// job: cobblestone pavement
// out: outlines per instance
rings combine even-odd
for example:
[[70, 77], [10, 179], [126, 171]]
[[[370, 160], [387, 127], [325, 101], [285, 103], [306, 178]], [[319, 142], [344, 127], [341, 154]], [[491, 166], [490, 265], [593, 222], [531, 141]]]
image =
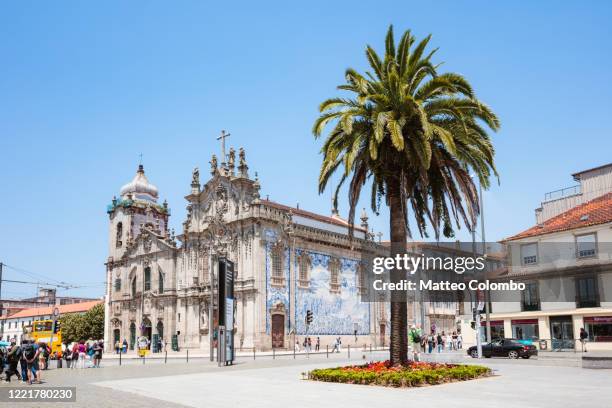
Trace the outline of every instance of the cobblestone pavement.
[[[0, 403], [0, 407], [42, 407], [46, 406], [87, 407], [212, 407], [232, 405], [244, 408], [265, 406], [269, 408], [291, 406], [298, 407], [371, 407], [383, 404], [393, 407], [405, 406], [406, 397], [422, 406], [436, 400], [436, 406], [468, 407], [481, 406], [478, 402], [507, 407], [553, 407], [558, 405], [580, 407], [588, 401], [590, 406], [606, 406], [612, 398], [612, 370], [585, 370], [573, 366], [575, 361], [568, 358], [531, 360], [487, 359], [479, 362], [459, 353], [444, 353], [424, 356], [429, 360], [487, 364], [495, 369], [498, 376], [488, 379], [414, 389], [395, 389], [302, 381], [301, 373], [316, 367], [331, 366], [348, 363], [347, 354], [331, 354], [328, 359], [325, 354], [308, 358], [304, 355], [256, 359], [240, 357], [234, 366], [221, 368], [204, 358], [190, 359], [189, 363], [181, 359], [169, 359], [167, 365], [161, 360], [124, 360], [121, 367], [115, 361], [103, 360], [103, 368], [75, 369], [51, 369], [43, 373], [44, 386], [77, 386], [77, 403]], [[386, 358], [387, 353], [352, 353], [350, 362]], [[0, 390], [21, 385], [14, 381], [10, 384], [0, 384]]]

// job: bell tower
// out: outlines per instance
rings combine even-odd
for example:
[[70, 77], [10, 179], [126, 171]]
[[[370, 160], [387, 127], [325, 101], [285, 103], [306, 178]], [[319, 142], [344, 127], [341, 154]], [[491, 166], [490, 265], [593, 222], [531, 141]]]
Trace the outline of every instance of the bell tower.
[[119, 198], [113, 197], [111, 204], [106, 208], [109, 216], [109, 257], [117, 260], [121, 258], [130, 244], [139, 236], [141, 227], [146, 225], [160, 235], [168, 236], [168, 220], [170, 213], [166, 200], [160, 205], [157, 201], [159, 196], [157, 187], [150, 183], [145, 175], [144, 166], [140, 164], [132, 181], [126, 184], [121, 188]]

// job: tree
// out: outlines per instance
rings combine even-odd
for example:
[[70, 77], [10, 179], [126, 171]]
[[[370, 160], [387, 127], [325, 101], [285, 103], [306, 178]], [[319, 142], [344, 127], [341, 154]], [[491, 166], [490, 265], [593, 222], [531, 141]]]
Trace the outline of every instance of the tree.
[[[490, 175], [497, 175], [493, 160], [494, 149], [486, 128], [497, 131], [501, 123], [491, 109], [477, 99], [469, 82], [461, 75], [454, 73], [438, 73], [439, 65], [434, 65], [431, 60], [437, 49], [426, 53], [431, 35], [416, 44], [415, 37], [406, 30], [396, 48], [392, 25], [386, 35], [384, 59], [380, 58], [372, 47], [366, 46], [366, 56], [372, 71], [363, 75], [350, 68], [345, 73], [346, 83], [337, 87], [349, 95], [325, 100], [320, 106], [321, 114], [312, 127], [315, 138], [319, 138], [329, 123], [330, 128], [322, 148], [323, 160], [319, 177], [319, 193], [324, 191], [332, 175], [341, 168], [341, 179], [335, 188], [334, 203], [336, 207], [340, 188], [348, 179], [349, 232], [352, 236], [356, 206], [364, 185], [371, 182], [371, 208], [377, 213], [383, 196], [390, 213], [390, 256], [406, 252], [407, 236], [411, 235], [408, 221], [410, 208], [420, 236], [426, 236], [429, 224], [438, 240], [441, 234], [450, 238], [463, 222], [471, 232], [480, 211], [476, 187], [470, 173], [475, 174], [484, 189], [488, 188]], [[390, 359], [394, 365], [406, 364], [408, 347], [407, 328], [407, 305], [405, 299], [391, 298], [391, 336]], [[402, 271], [392, 271], [391, 279], [396, 282], [405, 277]]]
[[73, 342], [84, 341], [91, 339], [97, 340], [103, 338], [104, 328], [104, 304], [98, 304], [83, 314], [75, 313], [66, 314], [61, 317], [61, 330], [63, 343], [68, 344]]
[[86, 333], [83, 314], [71, 313], [67, 314], [61, 316], [61, 329], [62, 341], [64, 344], [68, 344], [82, 340], [86, 338], [85, 331]]
[[100, 303], [96, 305], [90, 309], [83, 315], [85, 326], [87, 329], [87, 338], [96, 340], [103, 339], [104, 335], [104, 305]]

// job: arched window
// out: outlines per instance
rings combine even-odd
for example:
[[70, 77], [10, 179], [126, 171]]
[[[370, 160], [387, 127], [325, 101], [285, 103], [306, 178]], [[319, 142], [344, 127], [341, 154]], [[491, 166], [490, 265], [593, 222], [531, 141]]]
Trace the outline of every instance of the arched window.
[[118, 248], [122, 246], [122, 241], [123, 227], [122, 222], [119, 222], [116, 227], [116, 247], [118, 247]]
[[298, 281], [300, 287], [308, 287], [310, 280], [310, 272], [311, 262], [310, 257], [307, 252], [302, 252], [298, 258], [298, 266], [299, 270]]
[[164, 290], [164, 275], [160, 268], [158, 275], [158, 292], [159, 294], [163, 294]]
[[277, 285], [284, 285], [283, 262], [284, 264], [284, 247], [281, 243], [277, 243], [272, 246], [270, 256], [271, 254], [271, 283]]
[[151, 289], [151, 271], [150, 267], [146, 267], [144, 270], [144, 290], [146, 291], [150, 291]]
[[336, 293], [340, 292], [340, 261], [336, 258], [331, 258], [328, 265], [329, 269], [330, 277], [330, 291]]
[[131, 293], [132, 297], [135, 297], [136, 295], [136, 287], [137, 289], [136, 282], [136, 277], [135, 275], [132, 279], [131, 286]]

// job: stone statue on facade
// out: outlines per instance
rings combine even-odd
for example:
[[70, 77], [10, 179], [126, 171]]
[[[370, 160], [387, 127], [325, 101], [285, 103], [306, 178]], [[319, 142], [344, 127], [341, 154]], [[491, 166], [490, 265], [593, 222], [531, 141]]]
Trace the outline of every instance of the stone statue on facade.
[[240, 177], [244, 177], [248, 178], [248, 167], [246, 163], [245, 152], [244, 148], [241, 147], [239, 150], [239, 164], [238, 168]]
[[213, 154], [210, 162], [209, 162], [211, 166], [211, 174], [213, 175], [216, 173], [218, 165], [217, 159], [216, 155]]
[[231, 174], [233, 174], [235, 166], [235, 150], [234, 148], [230, 148], [228, 158], [228, 167], [230, 171]]
[[192, 173], [192, 185], [198, 185], [200, 184], [199, 175], [199, 168], [197, 167], [195, 167]]

